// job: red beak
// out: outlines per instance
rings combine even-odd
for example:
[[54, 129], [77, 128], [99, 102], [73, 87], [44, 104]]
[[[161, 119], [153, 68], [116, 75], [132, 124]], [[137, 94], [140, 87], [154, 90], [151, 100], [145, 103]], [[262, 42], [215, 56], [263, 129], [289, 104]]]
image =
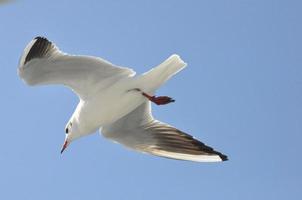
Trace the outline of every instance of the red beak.
[[68, 144], [67, 140], [66, 139], [63, 145], [61, 151], [61, 155], [63, 153], [66, 148], [67, 148]]

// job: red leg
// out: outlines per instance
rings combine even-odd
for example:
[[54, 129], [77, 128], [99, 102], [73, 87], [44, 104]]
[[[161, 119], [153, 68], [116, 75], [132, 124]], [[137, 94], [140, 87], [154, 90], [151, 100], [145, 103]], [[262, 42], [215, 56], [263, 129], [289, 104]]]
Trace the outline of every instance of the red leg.
[[137, 88], [133, 88], [135, 89], [131, 89], [127, 91], [136, 91], [141, 92], [143, 96], [144, 96], [149, 100], [154, 103], [158, 105], [163, 105], [173, 102], [175, 102], [175, 100], [167, 96], [161, 96], [155, 97], [157, 96], [151, 96], [146, 93], [141, 91], [141, 89]]
[[147, 94], [144, 92], [142, 92], [142, 95], [149, 99], [152, 102], [158, 105], [163, 105], [173, 102], [175, 102], [175, 100], [167, 96], [161, 96], [155, 97], [157, 96], [151, 96]]

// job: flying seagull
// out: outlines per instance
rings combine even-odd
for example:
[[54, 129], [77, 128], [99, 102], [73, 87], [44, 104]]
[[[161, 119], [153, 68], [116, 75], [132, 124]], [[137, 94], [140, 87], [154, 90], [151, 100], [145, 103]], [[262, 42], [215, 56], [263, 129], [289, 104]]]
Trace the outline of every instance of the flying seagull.
[[18, 71], [19, 76], [29, 85], [63, 84], [68, 87], [78, 95], [79, 99], [79, 104], [66, 126], [65, 130], [66, 134], [65, 139], [61, 152], [62, 153], [71, 142], [81, 137], [94, 133], [99, 129], [103, 136], [127, 147], [138, 151], [168, 158], [200, 162], [214, 162], [228, 160], [227, 156], [217, 151], [191, 136], [169, 125], [154, 119], [151, 113], [151, 102], [161, 106], [175, 101], [167, 96], [154, 96], [155, 91], [169, 79], [178, 72], [183, 69], [186, 65], [178, 55], [173, 55], [159, 65], [144, 74], [135, 76], [135, 72], [129, 68], [117, 66], [101, 58], [89, 56], [82, 56], [70, 55], [63, 52], [53, 43], [44, 37], [36, 37], [27, 45], [20, 59]]

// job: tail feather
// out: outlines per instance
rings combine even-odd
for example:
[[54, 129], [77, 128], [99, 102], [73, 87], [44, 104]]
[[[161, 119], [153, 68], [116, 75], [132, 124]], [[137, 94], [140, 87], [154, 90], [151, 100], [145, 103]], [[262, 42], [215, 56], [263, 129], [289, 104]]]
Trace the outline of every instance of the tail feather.
[[143, 74], [143, 78], [145, 82], [153, 83], [151, 84], [147, 84], [150, 85], [150, 88], [144, 88], [147, 90], [152, 91], [157, 89], [174, 75], [186, 67], [187, 64], [177, 55], [175, 53], [162, 63], [149, 71]]

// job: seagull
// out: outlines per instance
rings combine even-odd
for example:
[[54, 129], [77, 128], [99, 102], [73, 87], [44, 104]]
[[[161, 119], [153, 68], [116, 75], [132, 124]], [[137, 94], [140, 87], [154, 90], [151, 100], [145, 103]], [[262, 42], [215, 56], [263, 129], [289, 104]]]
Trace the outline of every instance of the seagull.
[[162, 157], [173, 159], [200, 162], [216, 162], [228, 160], [227, 156], [217, 151], [201, 142], [190, 135], [172, 126], [154, 119], [151, 112], [151, 102], [157, 105], [164, 105], [175, 101], [167, 96], [154, 96], [155, 91], [174, 75], [181, 70], [186, 67], [186, 63], [177, 55], [174, 54], [162, 63], [145, 73], [138, 75], [130, 68], [117, 66], [99, 57], [66, 54], [59, 49], [55, 44], [44, 37], [39, 36], [30, 41], [24, 50], [19, 62], [18, 74], [25, 83], [31, 86], [53, 84], [61, 84], [69, 88], [79, 96], [79, 102], [75, 110], [65, 128], [65, 140], [61, 150], [61, 154], [69, 146], [72, 141], [94, 133], [99, 129], [100, 133], [106, 138], [137, 151]]

